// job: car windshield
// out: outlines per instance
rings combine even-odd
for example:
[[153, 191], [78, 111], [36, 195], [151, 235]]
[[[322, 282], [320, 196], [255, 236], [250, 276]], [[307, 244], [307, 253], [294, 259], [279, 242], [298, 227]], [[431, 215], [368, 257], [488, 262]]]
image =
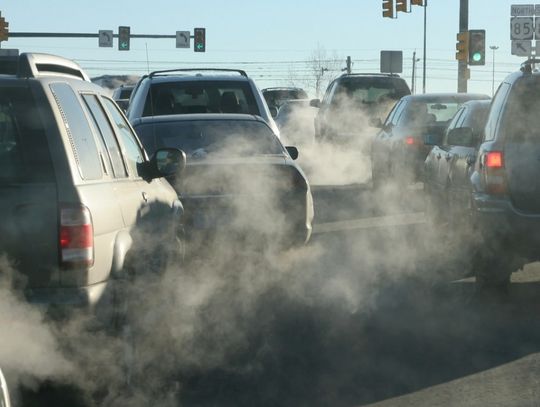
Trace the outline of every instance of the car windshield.
[[208, 154], [217, 155], [252, 155], [283, 154], [284, 150], [276, 137], [266, 124], [253, 121], [239, 121], [223, 120], [207, 121], [200, 120], [196, 121], [173, 121], [149, 123], [139, 125], [135, 128], [146, 150], [151, 154], [157, 149], [165, 147], [172, 147], [182, 149], [188, 156], [203, 157]]
[[178, 114], [201, 113], [241, 113], [258, 115], [260, 113], [248, 81], [221, 81], [203, 80], [187, 81], [183, 80], [152, 84], [151, 89], [146, 100], [143, 116]]

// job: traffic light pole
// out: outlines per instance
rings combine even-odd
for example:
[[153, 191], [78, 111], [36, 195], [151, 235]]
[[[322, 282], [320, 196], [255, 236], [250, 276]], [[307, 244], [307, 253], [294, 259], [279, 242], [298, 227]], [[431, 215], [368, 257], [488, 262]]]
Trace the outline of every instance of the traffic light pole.
[[423, 49], [423, 93], [426, 93], [426, 61], [427, 57], [426, 54], [427, 50], [426, 46], [427, 40], [427, 6], [428, 0], [425, 0], [424, 7], [424, 28]]
[[[466, 58], [462, 60], [458, 60], [458, 84], [457, 91], [460, 93], [467, 93], [468, 69], [468, 63]], [[460, 7], [459, 28], [459, 32], [468, 32], [468, 20], [469, 0], [460, 0]]]

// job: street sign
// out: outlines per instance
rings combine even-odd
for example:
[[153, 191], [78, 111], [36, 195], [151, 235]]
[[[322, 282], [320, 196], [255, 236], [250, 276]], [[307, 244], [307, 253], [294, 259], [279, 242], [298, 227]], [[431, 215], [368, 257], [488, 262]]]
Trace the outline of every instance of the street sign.
[[531, 55], [532, 45], [532, 41], [530, 40], [513, 40], [512, 43], [511, 53], [512, 55], [529, 57]]
[[190, 48], [190, 31], [176, 31], [176, 48]]
[[113, 30], [99, 30], [99, 34], [98, 39], [99, 47], [113, 47]]
[[380, 73], [402, 73], [403, 69], [403, 51], [380, 51]]
[[531, 4], [526, 4], [528, 5], [511, 5], [511, 16], [532, 16], [535, 14], [536, 8], [535, 10], [535, 5]]
[[511, 40], [532, 40], [534, 37], [534, 28], [533, 17], [512, 17], [510, 27]]

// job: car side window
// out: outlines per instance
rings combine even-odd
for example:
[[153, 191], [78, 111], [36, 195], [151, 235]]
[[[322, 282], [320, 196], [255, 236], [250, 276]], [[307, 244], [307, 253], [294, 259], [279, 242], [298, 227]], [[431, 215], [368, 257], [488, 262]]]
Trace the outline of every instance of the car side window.
[[127, 173], [122, 158], [119, 145], [109, 121], [101, 105], [98, 100], [96, 95], [88, 94], [84, 94], [83, 99], [90, 112], [96, 126], [102, 138], [113, 169], [114, 177], [119, 178], [127, 177]]
[[467, 116], [466, 112], [467, 108], [465, 107], [461, 107], [454, 115], [445, 131], [442, 145], [447, 146], [449, 145], [448, 140], [448, 135], [451, 130], [456, 128], [461, 127], [466, 116]]
[[102, 166], [93, 132], [77, 95], [67, 83], [52, 83], [50, 87], [60, 111], [73, 151], [81, 176], [84, 180], [92, 180], [101, 179], [103, 175]]
[[491, 107], [487, 121], [485, 127], [485, 133], [484, 140], [493, 140], [495, 137], [497, 127], [499, 122], [502, 115], [502, 111], [504, 107], [510, 88], [510, 84], [503, 82], [499, 87], [493, 99]]
[[396, 103], [392, 109], [389, 113], [384, 122], [384, 124], [385, 126], [392, 122], [393, 118], [394, 117], [402, 102], [400, 101], [401, 102]]
[[390, 123], [393, 125], [397, 125], [398, 122], [404, 110], [407, 103], [406, 101], [401, 101], [397, 107], [396, 105], [395, 113], [393, 117], [392, 116], [392, 120]]
[[324, 96], [322, 100], [322, 105], [325, 106], [329, 105], [330, 104], [331, 96], [335, 87], [336, 87], [336, 82], [334, 82], [330, 84], [326, 91]]
[[126, 120], [114, 102], [107, 98], [102, 98], [106, 107], [112, 118], [118, 130], [118, 135], [124, 148], [124, 154], [130, 174], [134, 176], [139, 176], [138, 171], [138, 164], [141, 164], [145, 159], [144, 153]]

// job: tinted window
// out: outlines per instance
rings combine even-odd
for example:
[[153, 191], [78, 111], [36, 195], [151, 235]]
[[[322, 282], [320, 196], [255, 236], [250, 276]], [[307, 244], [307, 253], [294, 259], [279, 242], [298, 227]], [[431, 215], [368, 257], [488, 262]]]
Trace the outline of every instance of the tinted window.
[[408, 87], [400, 80], [393, 78], [365, 78], [360, 77], [356, 78], [349, 78], [339, 81], [334, 97], [336, 99], [335, 103], [340, 103], [344, 100], [349, 100], [355, 103], [361, 104], [372, 103], [379, 103], [391, 100], [395, 101], [410, 93]]
[[499, 87], [493, 99], [489, 115], [486, 123], [485, 130], [485, 140], [493, 140], [495, 137], [495, 133], [497, 125], [502, 113], [501, 111], [503, 108], [510, 86], [510, 85], [506, 83], [502, 83]]
[[0, 184], [15, 182], [32, 182], [49, 181], [53, 179], [53, 171], [44, 129], [37, 106], [28, 88], [10, 87], [2, 87], [0, 91]]
[[515, 84], [509, 95], [506, 105], [506, 110], [502, 124], [502, 132], [507, 140], [523, 142], [529, 142], [540, 143], [540, 81], [538, 77], [531, 76], [522, 79]]
[[116, 104], [111, 100], [106, 98], [102, 98], [118, 130], [118, 134], [124, 147], [124, 155], [131, 174], [137, 176], [138, 174], [138, 165], [144, 161], [144, 154], [140, 147], [123, 115], [118, 109]]
[[455, 102], [425, 102], [416, 100], [409, 103], [399, 119], [399, 126], [414, 126], [437, 125], [446, 125], [456, 113], [460, 106], [460, 104]]
[[101, 135], [111, 163], [115, 177], [126, 177], [127, 173], [122, 158], [119, 145], [109, 122], [104, 112], [95, 95], [83, 95], [83, 98], [89, 109], [96, 125]]
[[66, 130], [69, 138], [71, 142], [77, 164], [78, 164], [80, 173], [83, 179], [98, 179], [102, 177], [102, 169], [100, 160], [94, 137], [86, 116], [79, 102], [79, 99], [69, 85], [65, 83], [56, 83], [50, 85], [63, 118]]
[[174, 82], [153, 84], [146, 100], [144, 109], [143, 116], [198, 113], [242, 113], [260, 115], [259, 111], [249, 83], [242, 81], [195, 81], [191, 82]]
[[247, 121], [170, 121], [172, 122], [152, 123], [137, 126], [136, 130], [146, 150], [151, 154], [158, 148], [167, 147], [173, 147], [182, 149], [189, 155], [193, 156], [220, 153], [236, 155], [267, 154], [280, 154], [284, 152], [282, 146], [269, 128], [264, 123]]

